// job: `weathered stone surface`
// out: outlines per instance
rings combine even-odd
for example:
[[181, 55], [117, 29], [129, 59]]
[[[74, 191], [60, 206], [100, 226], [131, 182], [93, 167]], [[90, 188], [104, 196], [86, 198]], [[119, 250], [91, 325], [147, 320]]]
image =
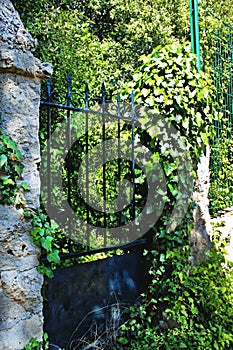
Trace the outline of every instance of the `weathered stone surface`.
[[[39, 123], [40, 80], [51, 73], [51, 65], [42, 63], [34, 57], [32, 52], [36, 46], [36, 42], [25, 29], [17, 13], [9, 0], [0, 0], [0, 97], [1, 127], [16, 143], [24, 157], [22, 161], [24, 168], [21, 181], [25, 181], [30, 187], [30, 191], [23, 193], [26, 202], [26, 206], [35, 209], [39, 207], [40, 183], [38, 165], [40, 161], [40, 151], [38, 135]], [[37, 272], [38, 258], [41, 251], [31, 242], [30, 237], [31, 222], [23, 219], [23, 210], [13, 206], [0, 205], [0, 309], [0, 350], [21, 350], [32, 337], [41, 340], [43, 331], [43, 322], [41, 289], [43, 281], [42, 275]]]
[[[42, 298], [40, 290], [43, 282], [43, 278], [41, 274], [37, 272], [35, 267], [38, 263], [37, 256], [39, 252], [26, 236], [27, 233], [29, 237], [28, 229], [26, 233], [21, 226], [21, 235], [18, 236], [20, 221], [15, 226], [15, 232], [8, 231], [5, 237], [1, 224], [1, 239], [0, 243], [1, 249], [1, 263], [0, 298], [1, 311], [0, 316], [0, 345], [2, 350], [9, 349], [21, 349], [33, 337], [40, 339], [42, 338], [42, 326], [43, 321], [42, 308]], [[7, 240], [10, 235], [11, 232], [11, 239]]]
[[210, 178], [209, 171], [210, 148], [207, 145], [205, 154], [203, 154], [198, 165], [197, 173], [198, 177], [195, 186], [195, 191], [193, 194], [193, 199], [195, 203], [195, 208], [193, 213], [194, 221], [194, 227], [191, 233], [191, 239], [192, 249], [191, 251], [193, 263], [197, 260], [204, 258], [206, 250], [210, 248], [211, 242], [212, 230], [210, 221], [209, 206], [209, 202], [208, 198]]
[[[42, 319], [40, 315], [35, 314], [31, 314], [28, 317], [12, 324], [12, 327], [8, 330], [0, 330], [1, 345], [1, 349], [6, 350], [13, 350], [17, 349], [20, 350], [27, 344], [29, 339], [33, 338], [37, 339], [41, 339], [42, 333], [37, 331], [42, 328]], [[10, 338], [10, 343], [8, 342]], [[37, 326], [40, 325], [40, 327]]]
[[0, 305], [1, 310], [0, 315], [0, 348], [4, 350], [13, 349], [20, 350], [33, 337], [40, 339], [42, 338], [43, 326], [42, 302], [41, 289], [43, 281], [43, 277], [36, 269], [40, 252], [38, 248], [30, 241], [30, 233], [31, 223], [23, 220], [23, 210], [18, 210], [12, 206], [0, 206], [0, 287]]
[[30, 240], [29, 232], [31, 228], [31, 223], [23, 221], [23, 210], [16, 210], [15, 208], [7, 206], [0, 206], [0, 211], [1, 215], [0, 220], [0, 261], [1, 271], [17, 270], [19, 272], [27, 270], [34, 268], [38, 265], [38, 258], [40, 254], [39, 250]]
[[4, 46], [11, 50], [15, 49], [15, 48], [19, 49], [23, 51], [32, 51], [36, 48], [36, 43], [31, 36], [25, 29], [22, 23], [18, 14], [15, 10], [12, 4], [9, 0], [0, 0], [0, 41], [4, 43]]
[[0, 51], [0, 72], [6, 71], [14, 73], [42, 78], [49, 76], [52, 72], [52, 66], [48, 63], [41, 63], [38, 59], [33, 56], [33, 52], [36, 47], [36, 41], [32, 37], [25, 29], [18, 14], [9, 0], [0, 0], [0, 44], [1, 42]]
[[22, 162], [24, 165], [23, 180], [27, 182], [31, 188], [31, 192], [24, 193], [29, 207], [38, 207], [39, 203], [39, 194], [40, 186], [39, 175], [37, 169], [37, 165], [40, 160], [40, 156], [38, 136], [39, 122], [38, 113], [40, 97], [40, 81], [36, 78], [25, 77], [6, 72], [5, 74], [0, 74], [0, 92], [2, 128], [4, 129], [6, 133], [13, 138], [24, 157]]

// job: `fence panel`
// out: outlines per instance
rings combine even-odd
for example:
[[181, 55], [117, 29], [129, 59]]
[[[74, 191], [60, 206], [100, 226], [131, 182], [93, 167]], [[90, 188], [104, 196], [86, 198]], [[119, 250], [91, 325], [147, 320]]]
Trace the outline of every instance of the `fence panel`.
[[209, 196], [211, 213], [214, 214], [220, 209], [225, 209], [233, 204], [233, 174], [232, 170], [233, 156], [233, 142], [232, 138], [233, 128], [233, 27], [216, 18], [214, 14], [209, 9], [198, 6], [198, 0], [190, 0], [190, 19], [191, 39], [193, 52], [197, 54], [198, 66], [199, 69], [205, 69], [212, 64], [214, 75], [216, 91], [216, 102], [218, 103], [221, 114], [220, 120], [214, 122], [215, 135], [211, 141], [210, 176], [210, 187]]
[[233, 203], [233, 148], [233, 141], [232, 137], [233, 133], [233, 28], [225, 24], [219, 29], [215, 35], [214, 46], [214, 54], [213, 67], [215, 76], [216, 96], [216, 100], [220, 106], [221, 116], [221, 120], [214, 122], [215, 132], [215, 136], [211, 143], [211, 149], [210, 172], [211, 176], [210, 191], [210, 208], [213, 213], [220, 209], [224, 209], [231, 206]]
[[41, 103], [41, 126], [44, 148], [42, 154], [41, 178], [42, 182], [42, 199], [50, 217], [56, 220], [68, 237], [80, 244], [80, 248], [84, 253], [89, 250], [96, 251], [122, 248], [129, 243], [131, 248], [133, 242], [140, 247], [148, 241], [141, 239], [141, 230], [136, 218], [140, 215], [147, 199], [147, 181], [140, 167], [135, 162], [135, 132], [142, 143], [147, 141], [148, 135], [141, 130], [135, 114], [134, 96], [132, 94], [130, 103], [122, 105], [119, 94], [115, 103], [108, 100], [104, 85], [102, 85], [100, 97], [91, 97], [87, 84], [83, 96], [72, 93], [71, 78], [68, 74], [67, 83], [67, 89], [63, 91], [58, 89], [53, 90], [51, 79], [47, 81], [46, 93], [43, 97]]

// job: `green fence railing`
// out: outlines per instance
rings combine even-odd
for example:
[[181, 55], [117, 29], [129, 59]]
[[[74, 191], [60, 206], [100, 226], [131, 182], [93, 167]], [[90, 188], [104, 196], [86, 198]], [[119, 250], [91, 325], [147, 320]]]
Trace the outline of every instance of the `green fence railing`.
[[[216, 90], [216, 102], [218, 102], [220, 112], [220, 119], [214, 123], [215, 135], [211, 141], [210, 174], [210, 192], [209, 190], [210, 212], [213, 214], [219, 210], [228, 208], [233, 205], [233, 27], [224, 23], [213, 14], [208, 9], [198, 8], [198, 0], [190, 0], [190, 16], [191, 38], [193, 52], [197, 54], [198, 68], [204, 69], [208, 65], [212, 65]], [[196, 34], [199, 30], [199, 35]]]
[[224, 24], [216, 32], [214, 44], [215, 45], [213, 65], [215, 75], [216, 99], [220, 107], [221, 119], [215, 123], [215, 136], [211, 143], [210, 176], [211, 174], [210, 191], [210, 209], [214, 212], [220, 209], [224, 209], [233, 205], [233, 28], [228, 25]]

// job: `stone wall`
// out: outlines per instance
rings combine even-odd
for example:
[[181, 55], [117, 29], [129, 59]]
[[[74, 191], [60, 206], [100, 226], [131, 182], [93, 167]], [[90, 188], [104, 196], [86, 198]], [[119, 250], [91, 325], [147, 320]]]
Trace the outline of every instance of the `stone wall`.
[[[10, 1], [6, 0], [0, 0], [0, 107], [2, 128], [16, 143], [24, 157], [23, 161], [24, 167], [22, 180], [30, 186], [31, 190], [25, 195], [27, 206], [35, 210], [39, 205], [40, 183], [37, 167], [40, 160], [39, 142], [38, 138], [39, 116], [40, 82], [44, 75], [45, 66], [32, 55], [36, 44], [30, 35], [24, 28], [18, 14], [14, 9]], [[39, 251], [30, 240], [30, 231], [31, 223], [23, 220], [23, 209], [17, 209], [13, 206], [0, 205], [0, 318], [0, 350], [9, 350], [22, 349], [31, 337], [42, 340], [43, 324], [41, 288], [43, 281], [42, 275], [37, 272], [36, 267], [38, 263]]]

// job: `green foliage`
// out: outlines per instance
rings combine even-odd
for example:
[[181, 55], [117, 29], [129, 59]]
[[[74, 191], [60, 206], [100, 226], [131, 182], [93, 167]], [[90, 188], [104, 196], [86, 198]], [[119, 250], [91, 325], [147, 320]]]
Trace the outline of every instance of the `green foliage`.
[[[209, 259], [200, 263], [191, 268], [189, 260], [190, 254], [189, 234], [192, 227], [192, 208], [188, 208], [183, 222], [172, 231], [166, 228], [172, 208], [177, 204], [177, 193], [181, 194], [178, 189], [177, 178], [177, 173], [187, 174], [182, 167], [182, 162], [186, 164], [185, 156], [171, 160], [172, 152], [166, 153], [161, 148], [159, 155], [166, 177], [168, 202], [165, 207], [157, 229], [157, 233], [153, 251], [145, 252], [150, 262], [150, 282], [148, 290], [141, 305], [132, 309], [129, 321], [122, 327], [126, 334], [118, 339], [125, 349], [141, 349], [147, 347], [166, 349], [202, 349], [207, 343], [207, 348], [211, 349], [222, 343], [226, 345], [231, 344], [230, 322], [221, 329], [221, 323], [226, 321], [225, 311], [216, 319], [212, 314], [216, 297], [220, 295], [221, 282], [225, 287], [232, 277], [230, 270], [224, 283], [223, 272], [220, 276], [222, 257], [213, 250], [210, 254]], [[197, 72], [195, 56], [191, 54], [189, 45], [172, 45], [156, 48], [150, 55], [142, 57], [142, 64], [128, 88], [135, 90], [135, 97], [138, 102], [156, 110], [161, 116], [151, 134], [152, 140], [156, 139], [160, 131], [158, 125], [173, 125], [177, 133], [163, 135], [166, 142], [173, 146], [180, 139], [180, 152], [192, 160], [193, 173], [195, 173], [197, 163], [205, 145], [213, 134], [212, 121], [218, 118], [217, 106], [214, 101], [215, 91], [211, 77], [208, 73]], [[208, 285], [215, 274], [218, 278], [214, 292], [210, 293], [212, 285]], [[191, 185], [189, 176], [182, 176], [182, 182], [187, 190]], [[225, 296], [228, 301], [233, 291], [228, 289]], [[219, 335], [210, 335], [215, 326]], [[177, 210], [182, 210], [182, 205]]]
[[49, 349], [48, 336], [47, 332], [46, 334], [45, 332], [43, 336], [43, 341], [39, 341], [34, 338], [31, 338], [29, 342], [22, 350], [45, 350]]
[[196, 57], [191, 52], [190, 45], [186, 43], [184, 44], [174, 44], [156, 48], [150, 55], [141, 57], [141, 65], [138, 71], [133, 77], [133, 82], [129, 84], [130, 89], [134, 90], [136, 102], [157, 109], [164, 117], [167, 122], [175, 126], [181, 135], [188, 140], [189, 148], [195, 162], [197, 161], [203, 150], [203, 146], [207, 143], [209, 138], [213, 133], [211, 125], [213, 121], [219, 117], [213, 101], [215, 96], [215, 90], [211, 76], [207, 73], [197, 71], [196, 64]]
[[[41, 60], [53, 63], [55, 70], [54, 75], [60, 86], [67, 71], [71, 71], [75, 84], [76, 91], [83, 90], [84, 82], [89, 80], [92, 90], [96, 89], [100, 82], [106, 81], [109, 90], [113, 91], [121, 87], [124, 82], [131, 79], [133, 72], [140, 66], [139, 57], [143, 54], [149, 54], [155, 47], [181, 41], [188, 40], [190, 32], [189, 25], [189, 4], [187, 0], [176, 0], [172, 1], [158, 0], [149, 1], [141, 0], [133, 1], [127, 0], [89, 0], [84, 2], [80, 0], [43, 0], [29, 1], [16, 0], [12, 2], [19, 12], [26, 27], [39, 42], [36, 54]], [[233, 17], [232, 5], [230, 0], [220, 2], [212, 1], [202, 1], [200, 5], [200, 23], [203, 30], [202, 46], [204, 55], [208, 47], [207, 42], [211, 43], [210, 32], [214, 32], [216, 27], [212, 22], [211, 16], [206, 14], [214, 11], [217, 17], [231, 22]], [[204, 40], [205, 32], [208, 37]]]
[[[150, 261], [154, 256], [154, 262], [150, 272], [152, 278], [149, 292], [142, 305], [133, 307], [129, 321], [122, 326], [122, 332], [119, 338], [119, 349], [143, 349], [147, 347], [158, 349], [190, 349], [194, 350], [231, 349], [233, 344], [233, 287], [233, 266], [226, 264], [223, 252], [217, 251], [213, 244], [212, 248], [207, 254], [207, 259], [199, 262], [192, 267], [187, 263], [190, 252], [188, 247], [179, 252], [167, 250], [163, 257], [160, 266], [155, 262], [158, 258], [158, 251], [151, 252]], [[170, 273], [165, 276], [164, 271], [168, 269], [168, 266], [172, 266]]]
[[[112, 92], [134, 76], [130, 88], [135, 89], [137, 102], [156, 109], [167, 124], [175, 127], [181, 139], [182, 152], [186, 151], [184, 156], [191, 157], [194, 172], [200, 155], [212, 132], [210, 125], [217, 116], [213, 103], [215, 91], [212, 85], [212, 75], [197, 72], [195, 59], [187, 46], [173, 45], [180, 39], [187, 39], [189, 32], [189, 14], [187, 1], [119, 1], [77, 1], [66, 1], [38, 2], [29, 3], [31, 11], [25, 12], [25, 2], [15, 1], [22, 14], [28, 30], [39, 40], [37, 55], [44, 61], [51, 61], [54, 65], [59, 86], [66, 72], [70, 70], [73, 76], [75, 91], [81, 91], [86, 80], [92, 81], [91, 87], [95, 92], [99, 82], [106, 81]], [[162, 217], [154, 230], [156, 243], [153, 251], [147, 253], [150, 264], [150, 286], [143, 304], [133, 310], [129, 322], [124, 325], [126, 336], [122, 335], [119, 341], [124, 349], [160, 348], [165, 349], [227, 349], [232, 347], [232, 270], [224, 264], [223, 256], [213, 249], [209, 255], [209, 259], [198, 264], [191, 268], [189, 264], [190, 254], [188, 236], [192, 226], [192, 217], [189, 210], [186, 214], [185, 221], [171, 233], [166, 231], [169, 215], [179, 197], [177, 173], [182, 167], [182, 162], [172, 159], [167, 152], [154, 142], [162, 129], [149, 131], [149, 141], [151, 149], [163, 167], [166, 178], [167, 191], [164, 195], [166, 206]], [[41, 217], [34, 222], [34, 241], [45, 250], [47, 256], [57, 249], [56, 242], [59, 237], [46, 217]], [[205, 50], [203, 57], [212, 58], [214, 54], [211, 47], [215, 26], [210, 16], [206, 17], [201, 13], [201, 20], [212, 33], [202, 37], [202, 46]], [[212, 1], [205, 5], [223, 16], [232, 18], [231, 5]], [[186, 189], [192, 185], [185, 177], [182, 181]], [[52, 254], [51, 262], [52, 268], [58, 263]], [[177, 133], [168, 140], [172, 143], [177, 141]], [[152, 48], [168, 43], [173, 44], [164, 48]], [[212, 64], [205, 64], [207, 73]], [[146, 55], [141, 61], [137, 60], [142, 54]], [[148, 120], [144, 119], [144, 127], [148, 126]]]
[[232, 136], [226, 131], [222, 130], [218, 136], [214, 140], [211, 149], [212, 153], [210, 171], [210, 179], [211, 177], [209, 194], [210, 204], [210, 209], [212, 214], [214, 214], [220, 209], [224, 209], [231, 206], [233, 202], [233, 177], [232, 170], [233, 148], [233, 143]]
[[27, 221], [32, 219], [31, 239], [41, 250], [41, 262], [37, 269], [41, 273], [50, 278], [53, 278], [53, 272], [56, 268], [70, 266], [74, 264], [83, 263], [97, 260], [112, 256], [113, 254], [120, 255], [124, 253], [120, 249], [115, 252], [110, 251], [106, 253], [98, 253], [82, 256], [77, 258], [61, 260], [60, 256], [63, 254], [85, 251], [86, 247], [79, 244], [67, 237], [67, 233], [60, 229], [54, 220], [50, 219], [43, 209], [39, 209], [35, 212], [28, 210], [24, 210], [24, 217]]
[[[163, 230], [167, 227], [172, 210], [177, 203], [177, 220], [186, 200], [187, 194], [192, 191], [192, 169], [195, 173], [196, 164], [206, 142], [211, 134], [210, 125], [215, 114], [214, 105], [210, 103], [214, 90], [207, 74], [197, 72], [195, 56], [191, 54], [189, 46], [173, 44], [165, 47], [155, 49], [152, 54], [142, 57], [142, 66], [134, 76], [134, 80], [128, 89], [134, 88], [136, 102], [155, 108], [161, 116], [155, 120], [148, 120], [148, 116], [141, 118], [142, 129], [135, 127], [135, 136], [139, 138], [143, 144], [145, 143], [154, 154], [154, 159], [163, 167], [167, 188], [162, 195], [166, 205], [160, 220], [153, 229], [155, 233]], [[72, 128], [72, 139], [79, 139], [70, 154], [73, 161], [72, 180], [72, 191], [76, 191], [76, 180], [78, 172], [76, 168], [85, 153], [83, 146], [85, 139], [80, 138], [83, 129], [77, 128]], [[60, 157], [64, 154], [62, 134], [58, 132], [56, 139], [57, 145], [51, 154], [54, 159], [51, 163], [57, 166], [51, 169], [53, 174], [64, 173], [64, 185], [66, 184], [67, 168], [60, 168], [64, 162]], [[116, 165], [113, 161], [107, 168], [110, 178], [107, 188], [107, 194], [110, 200], [114, 199], [116, 194], [114, 179], [116, 172]], [[46, 246], [42, 241], [41, 236], [45, 241], [47, 236], [54, 237], [51, 242], [55, 243], [55, 232], [51, 235], [44, 232], [39, 225], [38, 229], [34, 230], [35, 242], [50, 252], [51, 246]], [[95, 146], [99, 139], [101, 131], [96, 120], [92, 118], [93, 125], [90, 140], [91, 146]], [[81, 215], [84, 222], [86, 213], [77, 194], [72, 197], [72, 207]], [[62, 251], [62, 244], [62, 234], [58, 232], [55, 249]], [[53, 195], [58, 203], [60, 191], [55, 185], [60, 182], [54, 180]], [[139, 188], [144, 180], [140, 169], [135, 169], [139, 172], [136, 178]], [[106, 131], [111, 135], [116, 133], [115, 126], [106, 126]], [[102, 173], [97, 174], [99, 180], [97, 186], [102, 192]], [[158, 137], [168, 139], [167, 146], [157, 142]], [[174, 126], [175, 133], [166, 134], [168, 125]], [[126, 140], [131, 137], [127, 128], [123, 134]], [[182, 182], [184, 193], [179, 193], [179, 182]], [[144, 189], [143, 186], [137, 195], [142, 198]], [[91, 217], [97, 224], [102, 225], [95, 216]], [[77, 227], [79, 234], [78, 239], [81, 240], [81, 228]], [[179, 144], [179, 150], [172, 150], [173, 146]], [[127, 165], [122, 175], [127, 177]], [[77, 125], [79, 126], [80, 117], [77, 113]], [[176, 241], [180, 242], [180, 237], [177, 233]], [[148, 130], [148, 125], [156, 125], [156, 129], [151, 126]], [[193, 164], [185, 161], [191, 159]], [[187, 222], [188, 228], [190, 219], [188, 217]], [[73, 232], [75, 227], [73, 222], [72, 228]], [[96, 245], [97, 238], [93, 237]], [[95, 168], [94, 162], [92, 158], [92, 164]]]
[[[64, 163], [63, 156], [66, 152], [63, 134], [64, 124], [60, 128], [57, 126], [56, 134], [53, 140], [51, 156], [52, 192], [52, 205], [59, 206], [59, 212], [64, 208], [64, 195], [68, 196], [68, 171], [71, 171], [70, 178], [71, 187], [70, 192], [70, 204], [73, 210], [81, 221], [86, 223], [88, 218], [88, 223], [95, 227], [115, 227], [128, 222], [132, 216], [132, 204], [129, 206], [130, 190], [130, 186], [121, 191], [123, 185], [119, 185], [119, 181], [127, 180], [130, 181], [132, 177], [132, 165], [129, 159], [122, 157], [122, 159], [118, 160], [118, 146], [117, 142], [118, 126], [118, 122], [116, 118], [115, 119], [106, 117], [105, 130], [105, 141], [110, 141], [112, 147], [115, 146], [113, 159], [105, 164], [105, 169], [106, 179], [105, 183], [106, 193], [106, 207], [107, 211], [104, 223], [101, 207], [103, 204], [103, 166], [99, 164], [100, 157], [103, 153], [102, 142], [103, 131], [102, 126], [102, 116], [92, 114], [88, 123], [89, 132], [88, 135], [88, 145], [89, 159], [88, 166], [89, 202], [98, 204], [100, 208], [99, 211], [90, 206], [87, 210], [85, 189], [86, 187], [85, 162], [86, 142], [87, 136], [83, 130], [83, 124], [85, 127], [85, 116], [80, 113], [72, 116], [71, 125], [71, 139], [76, 141], [72, 146], [69, 154], [70, 160], [67, 156]], [[137, 212], [142, 211], [144, 199], [146, 197], [145, 184], [145, 175], [135, 164], [136, 202], [136, 208]], [[85, 225], [80, 225], [78, 221], [73, 219], [72, 223], [64, 220], [63, 227], [66, 226], [66, 232], [70, 232], [73, 239], [87, 246], [87, 231]], [[128, 125], [121, 121], [120, 125], [121, 145], [121, 154], [124, 156], [125, 148], [131, 145], [131, 133]], [[103, 235], [96, 236], [96, 230], [88, 229], [90, 247], [98, 248], [103, 247]], [[109, 235], [107, 238], [107, 245], [111, 245], [120, 244], [121, 240], [126, 238], [122, 236], [113, 238]], [[126, 202], [125, 208], [119, 213], [111, 209], [115, 204], [117, 200]], [[60, 190], [59, 181], [60, 173], [62, 175], [64, 193]], [[41, 199], [46, 203], [47, 197], [46, 187]], [[46, 175], [46, 157], [44, 158], [45, 168], [41, 172]], [[138, 131], [137, 136], [143, 138]], [[84, 122], [80, 127], [80, 120]]]
[[[199, 1], [199, 8], [201, 12], [201, 16], [205, 14], [207, 16], [211, 14], [213, 19], [213, 16], [220, 19], [222, 21], [226, 23], [231, 25], [233, 17], [233, 4], [231, 0], [223, 0], [219, 1], [213, 0], [203, 0]], [[209, 30], [213, 30], [210, 27]]]
[[[182, 214], [187, 195], [192, 192], [193, 180], [192, 176], [195, 172], [197, 162], [212, 131], [210, 126], [217, 113], [211, 100], [214, 94], [214, 89], [210, 78], [207, 73], [198, 73], [196, 66], [196, 57], [190, 53], [190, 46], [186, 45], [171, 44], [163, 48], [159, 47], [147, 56], [143, 56], [141, 67], [133, 77], [133, 81], [128, 87], [127, 91], [134, 89], [136, 102], [142, 105], [155, 108], [159, 115], [154, 120], [142, 115], [140, 119], [141, 128], [135, 127], [135, 135], [142, 143], [147, 145], [152, 153], [156, 163], [161, 165], [164, 171], [167, 188], [163, 193], [160, 192], [166, 205], [161, 219], [153, 229], [155, 232], [168, 225], [172, 209], [176, 206], [178, 213], [176, 219]], [[71, 191], [77, 194], [72, 196], [71, 204], [73, 209], [86, 221], [87, 213], [80, 199], [76, 186], [79, 168], [77, 167], [85, 153], [84, 144], [87, 136], [79, 137], [82, 133], [79, 124], [80, 117], [77, 113], [77, 128], [72, 128], [72, 140], [79, 140], [70, 152], [72, 174], [71, 181], [73, 185]], [[55, 137], [57, 148], [55, 146], [52, 153], [53, 190], [52, 188], [55, 203], [62, 203], [63, 195], [56, 185], [60, 181], [54, 181], [56, 174], [64, 173], [64, 184], [66, 184], [67, 174], [67, 169], [62, 168], [63, 162], [62, 158], [64, 145], [61, 132], [57, 132]], [[109, 200], [114, 199], [117, 193], [114, 181], [117, 177], [116, 162], [105, 166], [110, 179], [107, 183], [107, 196]], [[98, 144], [102, 131], [97, 122], [93, 116], [89, 126], [90, 132], [90, 147]], [[102, 188], [102, 172], [97, 173], [94, 160], [96, 155], [92, 155], [92, 166], [97, 174], [97, 186], [101, 194]], [[102, 225], [101, 218], [95, 216], [90, 213], [90, 218], [98, 227]], [[111, 135], [117, 132], [112, 123], [106, 126], [106, 132]], [[136, 179], [139, 185], [143, 184], [143, 175], [138, 168]], [[123, 178], [132, 171], [121, 163], [121, 167]], [[138, 203], [145, 195], [145, 189], [142, 185], [138, 193]], [[77, 226], [78, 239], [82, 241], [82, 228]], [[154, 171], [153, 164], [148, 172], [149, 176], [153, 176]], [[123, 137], [130, 139], [130, 134], [126, 129]], [[180, 194], [179, 183], [182, 183], [184, 191]], [[99, 242], [94, 234], [93, 240], [95, 245]], [[75, 223], [72, 222], [72, 231], [75, 232]], [[115, 222], [111, 215], [108, 222]], [[95, 195], [91, 188], [89, 196]], [[162, 139], [167, 139], [167, 144], [163, 144]], [[160, 173], [155, 180], [161, 179]], [[157, 192], [154, 198], [155, 203], [157, 200]], [[73, 116], [74, 126], [76, 125], [76, 120]], [[178, 145], [178, 149], [173, 149], [174, 145]], [[85, 183], [85, 175], [82, 179]], [[94, 196], [94, 202], [98, 202]], [[158, 136], [161, 142], [158, 143]]]
[[202, 1], [200, 8], [200, 36], [202, 56], [202, 68], [207, 71], [212, 66], [212, 75], [216, 89], [216, 94], [215, 99], [219, 106], [219, 120], [214, 123], [215, 129], [215, 135], [211, 141], [211, 155], [210, 168], [211, 172], [210, 185], [210, 191], [209, 195], [211, 212], [214, 213], [220, 209], [224, 209], [232, 204], [232, 173], [231, 168], [232, 160], [232, 147], [231, 143], [232, 133], [232, 103], [231, 99], [232, 93], [232, 43], [233, 27], [231, 27], [233, 11], [233, 5], [231, 1], [223, 1], [219, 2], [211, 1]]
[[38, 209], [37, 213], [30, 212], [26, 211], [24, 214], [25, 218], [33, 217], [32, 224], [31, 235], [31, 239], [42, 251], [42, 256], [47, 258], [48, 264], [44, 263], [40, 264], [37, 269], [42, 273], [49, 277], [53, 277], [53, 271], [60, 262], [59, 251], [58, 246], [57, 248], [55, 237], [59, 240], [59, 232], [57, 224], [53, 220], [49, 220], [48, 216], [40, 209]]
[[106, 81], [109, 90], [113, 91], [122, 86], [123, 82], [130, 79], [133, 73], [138, 66], [138, 59], [143, 53], [147, 54], [159, 44], [165, 44], [178, 41], [182, 36], [188, 39], [189, 31], [189, 10], [187, 0], [177, 0], [169, 2], [163, 0], [155, 1], [146, 1], [140, 0], [136, 1], [114, 0], [109, 1], [105, 0], [98, 1], [92, 0], [86, 2], [80, 1], [33, 1], [33, 7], [31, 1], [26, 1], [27, 5], [21, 1], [14, 2], [28, 30], [38, 41], [38, 46], [36, 54], [42, 61], [50, 61], [54, 66], [55, 70], [54, 75], [60, 86], [67, 72], [71, 72], [74, 82], [74, 87], [76, 91], [82, 90], [86, 81], [90, 83], [91, 90], [95, 91], [101, 82]]
[[[99, 81], [114, 79], [114, 71], [116, 71], [116, 56], [111, 62], [109, 68], [105, 59], [106, 55], [117, 50], [116, 44], [107, 41], [100, 44], [98, 39], [91, 31], [92, 22], [87, 19], [78, 10], [70, 11], [65, 11], [59, 8], [53, 9], [48, 13], [44, 12], [38, 13], [29, 27], [29, 31], [36, 37], [38, 36], [39, 45], [36, 53], [42, 61], [48, 61], [52, 63], [54, 67], [54, 76], [59, 86], [62, 85], [68, 72], [72, 73], [75, 91], [83, 90], [86, 81], [94, 82], [95, 78]], [[91, 88], [99, 87], [99, 82]]]
[[[154, 49], [150, 55], [141, 57], [142, 64], [140, 68], [133, 77], [133, 81], [128, 86], [126, 91], [134, 89], [136, 102], [154, 109], [160, 115], [153, 122], [155, 126], [148, 129], [152, 140], [150, 143], [152, 152], [158, 155], [165, 174], [167, 187], [167, 202], [164, 212], [164, 222], [168, 221], [172, 208], [176, 207], [178, 211], [182, 212], [185, 201], [184, 196], [182, 202], [182, 195], [179, 188], [179, 176], [183, 185], [184, 193], [190, 193], [191, 198], [192, 185], [190, 173], [195, 174], [197, 163], [210, 137], [213, 133], [212, 121], [218, 117], [218, 113], [214, 102], [215, 91], [212, 80], [209, 74], [197, 71], [196, 64], [196, 58], [190, 51], [190, 46], [186, 44], [174, 44]], [[163, 135], [161, 138], [167, 140], [164, 153], [164, 146], [158, 148], [157, 140], [159, 135]], [[174, 150], [177, 143], [179, 146], [179, 150]], [[174, 127], [172, 133], [168, 126]], [[149, 121], [145, 120], [144, 124], [147, 125]], [[163, 229], [163, 225], [158, 228]], [[157, 224], [161, 225], [161, 221]]]
[[24, 204], [22, 192], [29, 189], [28, 185], [24, 182], [19, 183], [18, 181], [21, 177], [23, 169], [22, 161], [23, 157], [17, 147], [16, 143], [0, 129], [0, 202], [3, 204], [11, 204], [20, 205]]

